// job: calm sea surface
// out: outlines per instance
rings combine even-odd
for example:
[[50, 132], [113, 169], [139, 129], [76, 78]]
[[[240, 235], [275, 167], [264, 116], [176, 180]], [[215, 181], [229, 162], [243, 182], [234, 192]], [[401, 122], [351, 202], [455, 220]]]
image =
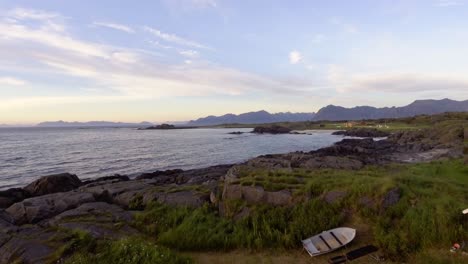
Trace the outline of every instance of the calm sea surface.
[[92, 128], [88, 129], [70, 128], [0, 128], [0, 189], [23, 186], [43, 175], [66, 172], [77, 174], [81, 179], [112, 175], [117, 173], [133, 176], [143, 172], [179, 168], [186, 169], [241, 162], [253, 157], [264, 154], [284, 153], [295, 151], [309, 151], [330, 145], [342, 139], [342, 136], [334, 136], [328, 131], [314, 131], [312, 135], [257, 135], [251, 134], [231, 135], [227, 132], [240, 131], [251, 131], [251, 129], [197, 129], [175, 130], [138, 130], [130, 128]]

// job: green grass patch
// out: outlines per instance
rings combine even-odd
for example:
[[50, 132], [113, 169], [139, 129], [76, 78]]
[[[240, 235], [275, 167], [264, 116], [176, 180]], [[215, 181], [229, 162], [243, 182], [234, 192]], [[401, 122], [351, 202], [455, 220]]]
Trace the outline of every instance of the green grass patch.
[[141, 230], [154, 235], [159, 244], [182, 250], [211, 250], [241, 248], [253, 249], [272, 248], [293, 248], [300, 245], [300, 240], [317, 232], [339, 225], [344, 220], [338, 208], [327, 205], [319, 200], [313, 200], [290, 208], [284, 207], [262, 206], [252, 207], [250, 215], [238, 221], [218, 216], [217, 211], [207, 206], [193, 210], [181, 207], [176, 208], [158, 204], [152, 204], [143, 212], [136, 216], [136, 226]]
[[167, 248], [155, 244], [140, 238], [131, 237], [113, 241], [101, 241], [96, 247], [94, 251], [85, 250], [79, 251], [64, 261], [67, 264], [92, 264], [96, 263], [103, 264], [185, 264], [192, 263], [191, 259], [179, 255]]

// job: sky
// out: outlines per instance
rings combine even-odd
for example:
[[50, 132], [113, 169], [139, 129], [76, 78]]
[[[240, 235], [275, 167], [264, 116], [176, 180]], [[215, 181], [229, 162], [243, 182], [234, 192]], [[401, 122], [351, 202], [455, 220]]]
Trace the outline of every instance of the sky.
[[382, 106], [402, 106], [418, 99], [468, 99], [468, 0], [293, 0], [289, 1], [273, 0], [160, 0], [121, 1], [109, 0], [0, 0], [0, 124], [31, 124], [52, 120], [81, 121], [101, 120], [131, 122], [148, 121], [152, 122], [189, 120], [205, 116], [263, 110], [271, 112], [313, 112], [329, 104], [351, 107], [359, 105]]

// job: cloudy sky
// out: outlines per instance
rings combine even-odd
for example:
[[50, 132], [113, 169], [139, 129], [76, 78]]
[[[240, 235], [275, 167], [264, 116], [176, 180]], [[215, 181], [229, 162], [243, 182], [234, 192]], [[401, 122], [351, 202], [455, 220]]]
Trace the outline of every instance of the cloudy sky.
[[288, 111], [311, 112], [329, 104], [348, 106], [362, 105], [381, 106], [405, 105], [416, 99], [468, 99], [468, 0], [358, 0], [354, 1], [332, 0], [301, 1], [261, 0], [252, 1], [222, 0], [163, 0], [159, 1], [71, 0], [1, 0], [0, 5], [0, 123], [27, 124], [48, 120], [84, 121], [95, 120], [126, 121], [168, 121], [187, 120], [211, 114], [238, 113], [263, 109], [272, 112]]

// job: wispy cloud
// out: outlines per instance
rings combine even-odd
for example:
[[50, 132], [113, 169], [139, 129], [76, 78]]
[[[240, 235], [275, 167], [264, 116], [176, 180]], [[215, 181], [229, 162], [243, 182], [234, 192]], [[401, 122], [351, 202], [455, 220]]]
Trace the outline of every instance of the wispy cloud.
[[92, 26], [93, 25], [96, 26], [109, 28], [112, 29], [122, 31], [128, 33], [135, 33], [135, 31], [130, 27], [129, 26], [115, 23], [107, 22], [93, 22]]
[[183, 56], [191, 58], [196, 58], [200, 56], [198, 55], [200, 55], [198, 51], [192, 50], [183, 50], [178, 53], [181, 54]]
[[[0, 58], [4, 59], [6, 54], [14, 54], [14, 66], [28, 68], [28, 74], [43, 74], [44, 70], [48, 70], [48, 76], [62, 76], [73, 77], [75, 90], [73, 94], [79, 94], [79, 100], [72, 100], [73, 96], [66, 95], [71, 91], [47, 96], [47, 92], [44, 93], [50, 102], [54, 100], [50, 98], [64, 99], [68, 102], [82, 102], [88, 100], [93, 103], [99, 98], [103, 100], [147, 100], [153, 98], [180, 96], [239, 95], [262, 91], [285, 94], [295, 94], [310, 90], [312, 86], [310, 82], [297, 82], [289, 80], [250, 73], [208, 62], [193, 63], [190, 59], [177, 63], [171, 62], [157, 56], [153, 56], [151, 52], [87, 41], [81, 39], [67, 30], [41, 26], [51, 21], [66, 29], [67, 24], [51, 16], [40, 17], [46, 19], [35, 24], [25, 23], [21, 20], [0, 20]], [[193, 48], [206, 46], [177, 36], [155, 31], [161, 39], [175, 44], [189, 46]], [[21, 106], [24, 101], [22, 97], [0, 98], [0, 105], [7, 101], [9, 106]], [[44, 87], [63, 86], [59, 84], [41, 83], [36, 81], [23, 83], [32, 90]], [[200, 54], [195, 49], [179, 50], [187, 59]], [[42, 96], [28, 98], [31, 102], [40, 103]], [[11, 84], [21, 84], [19, 80], [6, 79], [2, 80]], [[85, 92], [93, 90], [92, 94]]]
[[186, 39], [173, 34], [166, 33], [154, 28], [145, 25], [144, 30], [150, 33], [158, 38], [167, 42], [172, 43], [183, 46], [191, 47], [201, 49], [211, 49], [211, 48], [205, 45], [198, 43], [198, 42]]
[[300, 52], [294, 50], [289, 53], [289, 60], [290, 64], [295, 64], [299, 63], [302, 59], [302, 56]]
[[328, 80], [340, 93], [359, 92], [369, 92], [392, 93], [400, 94], [405, 93], [425, 93], [432, 91], [443, 93], [448, 90], [454, 92], [459, 92], [468, 91], [468, 80], [465, 76], [450, 74], [429, 74], [405, 72], [381, 73], [351, 73], [346, 71], [342, 66], [336, 65], [330, 65], [328, 71]]
[[0, 76], [0, 85], [13, 86], [22, 86], [26, 84], [27, 82], [23, 80], [17, 78], [11, 77], [4, 77]]
[[146, 42], [157, 48], [162, 49], [174, 49], [174, 47], [173, 46], [165, 45], [161, 44], [159, 41], [149, 40]]

